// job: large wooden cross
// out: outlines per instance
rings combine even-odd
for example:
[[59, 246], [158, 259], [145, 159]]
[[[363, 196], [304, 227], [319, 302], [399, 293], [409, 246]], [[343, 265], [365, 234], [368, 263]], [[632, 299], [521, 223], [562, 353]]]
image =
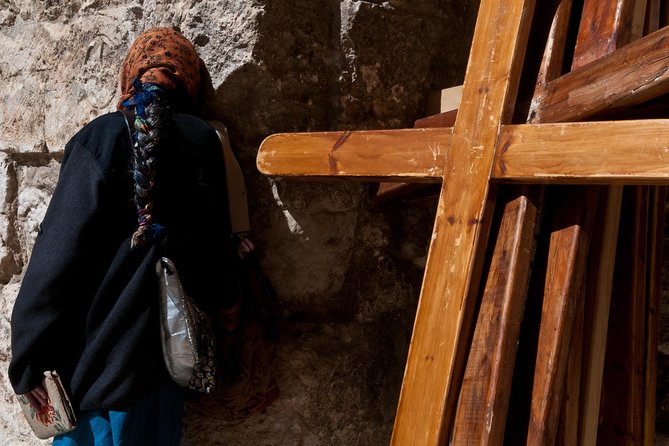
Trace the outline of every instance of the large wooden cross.
[[[533, 400], [528, 444], [553, 444], [558, 417], [552, 393], [565, 388], [565, 372], [553, 372], [551, 364], [565, 362], [570, 337], [558, 335], [578, 326], [574, 322], [579, 299], [588, 245], [583, 242], [582, 228], [592, 227], [596, 208], [602, 210], [604, 224], [598, 247], [602, 253], [596, 273], [597, 295], [610, 294], [613, 261], [607, 253], [615, 243], [622, 185], [669, 185], [669, 120], [654, 119], [576, 122], [638, 104], [669, 91], [669, 28], [663, 28], [627, 45], [619, 25], [603, 25], [615, 38], [608, 38], [606, 49], [592, 43], [576, 57], [570, 73], [560, 76], [561, 51], [547, 51], [527, 123], [514, 123], [513, 116], [535, 8], [535, 0], [482, 0], [455, 125], [451, 128], [279, 134], [266, 138], [258, 152], [257, 165], [263, 174], [286, 177], [302, 176], [368, 180], [443, 182], [393, 432], [393, 445], [445, 445], [451, 436], [458, 445], [474, 441], [466, 430], [468, 414], [475, 413], [477, 444], [499, 444], [505, 421], [495, 412], [502, 389], [474, 389], [469, 401], [460, 388], [471, 384], [465, 366], [476, 298], [481, 292], [493, 295], [490, 306], [500, 305], [498, 326], [473, 334], [483, 339], [509, 329], [518, 330], [510, 321], [515, 309], [522, 308], [532, 247], [531, 236], [542, 189], [520, 186], [507, 200], [501, 231], [508, 235], [497, 240], [495, 252], [507, 258], [488, 271], [485, 283], [480, 283], [498, 183], [614, 185], [605, 189], [584, 188], [572, 195], [574, 229], [556, 233], [563, 246], [549, 254], [548, 269], [569, 278], [557, 284], [547, 279], [545, 307], [553, 300], [572, 299], [574, 304], [555, 306], [566, 310], [552, 318], [554, 338], [542, 342], [553, 346], [537, 353], [545, 356], [546, 372], [536, 407]], [[611, 0], [604, 2], [586, 0], [584, 4], [624, 12], [613, 17], [634, 16], [640, 4], [650, 9], [660, 6], [656, 0]], [[501, 371], [515, 345], [500, 345], [483, 353], [491, 364], [488, 375]], [[568, 22], [570, 1], [562, 0], [554, 18], [554, 32], [567, 29], [558, 22]], [[579, 439], [592, 438], [592, 432], [581, 433]], [[596, 417], [597, 409], [586, 410], [586, 415]], [[597, 344], [582, 348], [597, 350]], [[455, 414], [459, 396], [461, 408]]]

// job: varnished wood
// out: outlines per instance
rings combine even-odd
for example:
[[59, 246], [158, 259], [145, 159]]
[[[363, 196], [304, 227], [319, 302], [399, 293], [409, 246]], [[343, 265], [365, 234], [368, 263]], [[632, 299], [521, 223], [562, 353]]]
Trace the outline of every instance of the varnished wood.
[[633, 40], [632, 36], [635, 19], [636, 0], [610, 0], [608, 1], [597, 1], [585, 2], [582, 16], [586, 19], [581, 21], [581, 25], [579, 29], [579, 36], [574, 54], [574, 60], [577, 66], [582, 66], [600, 58], [604, 54], [611, 53], [621, 45]]
[[648, 35], [654, 32], [660, 28], [660, 13], [661, 13], [660, 9], [661, 1], [659, 0], [648, 0], [646, 10], [645, 12], [644, 35]]
[[[380, 182], [376, 190], [372, 194], [374, 201], [378, 203], [384, 203], [399, 198], [405, 198], [409, 195], [422, 191], [426, 186], [425, 184], [413, 182], [409, 183], [387, 182]], [[452, 127], [455, 123], [457, 112], [457, 108], [449, 111], [430, 116], [416, 120], [413, 128], [429, 128]], [[441, 157], [435, 165], [443, 166], [443, 161]], [[433, 193], [438, 194], [438, 189]], [[459, 98], [457, 104], [459, 106]]]
[[[576, 316], [571, 344], [569, 352], [565, 388], [559, 424], [555, 444], [558, 446], [570, 446], [578, 444], [578, 428], [582, 413], [582, 407], [580, 403], [581, 383], [581, 379], [584, 363], [583, 349], [584, 317], [585, 297], [583, 294], [579, 299], [579, 304], [576, 311]], [[581, 293], [585, 294], [585, 289], [583, 286]]]
[[[503, 442], [511, 391], [516, 353], [527, 292], [529, 273], [532, 257], [529, 253], [534, 240], [538, 210], [542, 207], [544, 187], [518, 186], [503, 189], [497, 197], [497, 205], [504, 209], [499, 223], [494, 223], [493, 227], [495, 244], [490, 261], [486, 266], [487, 276], [459, 399], [454, 430], [451, 442], [452, 446], [475, 444], [482, 445], [497, 445]], [[558, 76], [562, 61], [564, 40], [566, 36], [566, 29], [569, 20], [554, 20], [551, 36], [543, 52], [542, 67], [545, 73], [538, 76], [536, 92], [549, 76]], [[569, 9], [558, 8], [557, 16], [562, 19]]]
[[640, 220], [637, 216], [647, 214], [647, 188], [630, 188], [625, 190], [623, 202], [614, 285], [614, 291], [612, 295], [610, 323], [616, 328], [610, 331], [607, 344], [598, 436], [597, 444], [602, 446], [637, 445], [643, 442], [643, 417], [645, 330], [645, 291], [646, 279], [645, 270], [647, 242], [646, 219]]
[[526, 298], [530, 264], [530, 253], [533, 248], [535, 226], [541, 190], [525, 186], [509, 190], [497, 200], [505, 203], [497, 233], [480, 309], [463, 381], [451, 446], [473, 444], [494, 446], [502, 443], [509, 401], [513, 367]]
[[661, 286], [662, 264], [664, 237], [664, 212], [666, 199], [664, 187], [651, 187], [648, 248], [649, 252], [648, 265], [648, 284], [646, 317], [645, 372], [644, 437], [643, 446], [654, 446], [655, 440], [656, 393], [658, 366], [657, 360], [658, 338]]
[[580, 418], [577, 444], [595, 444], [596, 442], [605, 349], [608, 332], [608, 324], [613, 274], [615, 262], [622, 191], [622, 186], [608, 187], [601, 201], [591, 252], [594, 253], [589, 266], [587, 288], [586, 317], [583, 346], [583, 369], [580, 402]]
[[414, 127], [419, 128], [451, 127], [455, 124], [455, 122], [457, 115], [457, 109], [448, 111], [418, 119], [415, 123]]
[[[579, 403], [579, 419], [572, 420], [580, 444], [595, 444], [599, 414], [605, 347], [608, 334], [608, 325], [610, 301], [615, 263], [620, 212], [623, 190], [622, 186], [610, 186], [602, 189], [594, 245], [589, 263], [590, 279], [585, 289], [587, 302], [584, 306], [584, 319], [588, 322], [584, 324], [582, 345], [583, 355], [582, 395], [576, 396]], [[642, 37], [645, 18], [646, 0], [611, 0], [604, 5], [598, 1], [586, 0], [582, 17], [572, 66], [572, 70], [581, 68], [588, 63], [587, 58], [602, 58], [613, 52], [618, 48]], [[597, 34], [600, 40], [586, 45], [591, 33]], [[593, 10], [601, 15], [592, 16], [588, 15]], [[606, 41], [606, 45], [601, 45], [601, 41]], [[606, 10], [607, 6], [615, 11]]]
[[589, 187], [583, 188], [567, 189], [562, 196], [561, 208], [566, 212], [558, 211], [551, 237], [544, 293], [544, 300], [535, 369], [527, 442], [528, 446], [550, 445], [554, 444], [561, 407], [567, 368], [567, 360], [572, 339], [576, 311], [580, 304], [579, 299], [582, 295], [583, 279], [587, 256], [589, 239], [595, 214], [582, 204], [596, 204], [599, 193], [598, 188]]
[[[485, 247], [490, 217], [484, 214], [488, 200], [489, 176], [499, 126], [511, 117], [534, 4], [534, 0], [511, 0], [503, 2], [483, 0], [480, 7], [460, 106], [445, 167], [449, 180], [442, 188], [405, 372], [392, 439], [394, 445], [426, 445], [445, 444], [448, 440], [457, 397], [457, 385], [464, 367], [463, 332], [471, 322], [471, 297], [476, 295], [481, 268], [480, 247]], [[495, 64], [489, 63], [489, 54], [496, 54]], [[467, 188], [467, 194], [450, 192]]]
[[[669, 120], [640, 120], [633, 121], [514, 125], [502, 125], [492, 176], [494, 180], [533, 183], [582, 184], [669, 184]], [[452, 137], [450, 129], [408, 129], [404, 130], [352, 132], [346, 144], [335, 150], [335, 158], [329, 157], [335, 143], [347, 133], [340, 132], [280, 134], [270, 136], [262, 145], [257, 164], [261, 172], [269, 175], [290, 177], [309, 176], [317, 178], [327, 177], [358, 178], [372, 181], [381, 178], [385, 180], [440, 182], [444, 173], [440, 163], [446, 159], [447, 144], [439, 140], [447, 141]], [[376, 164], [372, 174], [368, 165], [376, 160], [384, 160]], [[365, 150], [366, 144], [371, 144], [371, 149]]]
[[600, 114], [636, 105], [669, 92], [669, 59], [666, 54], [669, 43], [669, 26], [655, 32], [548, 83], [543, 92], [533, 103], [531, 108], [532, 122], [553, 122], [576, 121]]
[[[668, 172], [662, 165], [663, 147], [668, 147], [662, 121], [642, 121], [634, 123], [595, 123], [530, 126], [504, 126], [498, 139], [500, 125], [509, 123], [527, 32], [528, 15], [535, 2], [516, 0], [495, 2], [483, 0], [464, 88], [463, 100], [453, 132], [433, 140], [448, 146], [448, 150], [433, 151], [433, 145], [414, 141], [412, 131], [381, 131], [369, 141], [356, 140], [358, 132], [332, 133], [325, 136], [303, 135], [286, 145], [284, 140], [266, 140], [257, 163], [265, 173], [275, 175], [375, 179], [387, 176], [394, 181], [444, 181], [400, 399], [392, 444], [445, 444], [448, 438], [464, 359], [464, 350], [476, 292], [490, 217], [487, 212], [494, 198], [491, 194], [488, 175], [496, 149], [493, 174], [498, 181], [637, 184], [656, 183], [666, 184]], [[640, 83], [614, 81], [612, 92], [640, 85], [631, 95], [632, 99], [618, 99], [599, 110], [596, 97], [602, 90], [589, 97], [576, 88], [592, 79], [612, 80], [610, 73], [593, 78], [560, 78], [549, 83], [550, 88], [573, 87], [576, 95], [555, 99], [549, 91], [538, 108], [552, 106], [568, 109], [562, 118], [550, 114], [534, 119], [579, 119], [583, 109], [592, 114], [624, 106], [658, 91], [664, 73], [659, 61], [650, 68], [660, 79], [642, 79]], [[549, 438], [555, 430], [549, 415], [542, 431], [532, 434], [541, 439]], [[543, 356], [564, 357], [563, 338]], [[412, 148], [408, 163], [402, 164], [396, 145]], [[635, 48], [624, 54], [639, 58], [654, 51]], [[559, 375], [546, 375], [551, 382], [545, 389], [559, 389]], [[580, 70], [599, 71], [606, 64], [597, 61]], [[555, 401], [549, 400], [551, 407], [540, 409], [542, 413], [555, 413]], [[378, 151], [379, 143], [390, 160], [388, 164]], [[656, 46], [662, 44], [661, 33], [654, 36]], [[563, 252], [567, 257], [564, 263], [571, 264], [574, 256]], [[452, 193], [465, 188], [468, 194]], [[607, 60], [615, 75], [615, 64]], [[569, 304], [558, 304], [556, 308], [567, 308]], [[582, 236], [575, 234], [570, 243]], [[619, 65], [628, 63], [624, 57]]]
[[572, 5], [573, 0], [562, 0], [560, 3], [554, 16], [544, 52], [537, 79], [534, 96], [539, 96], [546, 84], [560, 76], [562, 68], [566, 41], [569, 28]]
[[[381, 178], [385, 181], [401, 181], [405, 180], [435, 182], [441, 182], [443, 174], [443, 167], [452, 136], [452, 129], [413, 129], [374, 131], [332, 132], [276, 134], [270, 136], [263, 141], [258, 152], [256, 163], [259, 171], [267, 175], [290, 177], [327, 177], [360, 178], [372, 180]], [[375, 166], [374, 173], [370, 175], [370, 166]]]
[[571, 123], [503, 126], [498, 144], [498, 154], [492, 175], [495, 180], [540, 183], [577, 184], [669, 184], [669, 120], [642, 120], [636, 121]]

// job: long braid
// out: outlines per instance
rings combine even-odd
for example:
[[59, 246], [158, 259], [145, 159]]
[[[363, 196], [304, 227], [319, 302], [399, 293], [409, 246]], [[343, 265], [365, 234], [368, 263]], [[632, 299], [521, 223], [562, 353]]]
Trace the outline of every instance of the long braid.
[[165, 126], [169, 119], [169, 109], [162, 101], [162, 90], [154, 84], [144, 83], [136, 79], [133, 84], [135, 91], [134, 95], [123, 103], [124, 108], [135, 108], [133, 160], [134, 198], [138, 217], [138, 226], [132, 237], [131, 245], [133, 249], [150, 244], [160, 239], [164, 232], [164, 228], [153, 221], [154, 202], [156, 189], [157, 159]]

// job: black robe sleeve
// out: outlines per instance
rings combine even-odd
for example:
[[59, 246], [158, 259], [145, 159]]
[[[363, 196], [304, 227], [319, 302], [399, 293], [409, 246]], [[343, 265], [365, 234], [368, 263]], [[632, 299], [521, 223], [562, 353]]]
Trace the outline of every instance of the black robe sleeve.
[[100, 210], [105, 193], [104, 176], [99, 166], [89, 153], [75, 142], [69, 142], [59, 179], [38, 234], [27, 270], [12, 313], [12, 358], [9, 369], [10, 380], [17, 394], [27, 393], [41, 382], [45, 370], [60, 370], [72, 363], [71, 359], [81, 347], [81, 338], [83, 319], [81, 315], [82, 301], [92, 294], [100, 278], [100, 271], [96, 271], [95, 250], [101, 246], [94, 240], [101, 235], [94, 232], [100, 226], [96, 221], [102, 217]]

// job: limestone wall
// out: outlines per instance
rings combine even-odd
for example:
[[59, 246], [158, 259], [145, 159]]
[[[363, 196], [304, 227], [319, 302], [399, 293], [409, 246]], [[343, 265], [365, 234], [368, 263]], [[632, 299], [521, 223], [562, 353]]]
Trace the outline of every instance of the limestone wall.
[[247, 176], [254, 238], [260, 249], [262, 263], [283, 301], [284, 315], [276, 368], [282, 396], [266, 412], [236, 423], [188, 412], [184, 445], [386, 445], [390, 435], [436, 201], [374, 205], [364, 184], [273, 181], [255, 170], [255, 154], [262, 139], [273, 132], [406, 127], [421, 116], [427, 91], [462, 83], [476, 7], [473, 1], [449, 0], [385, 1], [273, 0], [75, 0], [65, 1], [0, 0], [0, 303], [0, 445], [37, 445], [20, 417], [5, 372], [10, 358], [8, 319], [36, 233], [57, 179], [60, 159], [67, 139], [89, 119], [114, 109], [118, 69], [128, 46], [140, 31], [150, 26], [176, 26], [196, 44], [212, 76], [206, 114], [227, 124], [233, 144]]

